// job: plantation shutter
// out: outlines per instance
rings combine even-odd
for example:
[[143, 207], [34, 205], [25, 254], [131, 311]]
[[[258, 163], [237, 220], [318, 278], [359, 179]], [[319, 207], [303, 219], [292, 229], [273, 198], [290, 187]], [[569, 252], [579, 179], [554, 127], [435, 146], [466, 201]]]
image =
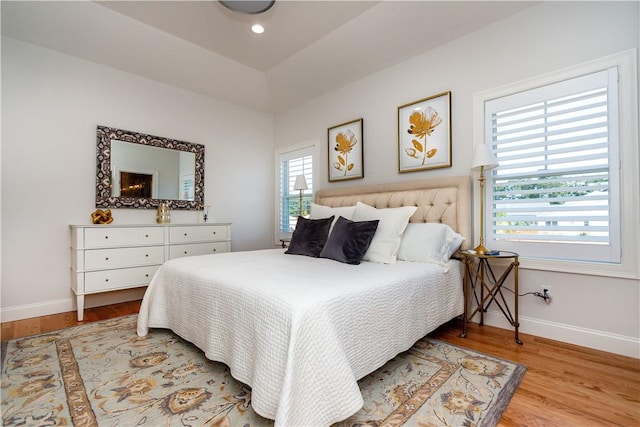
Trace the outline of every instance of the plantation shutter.
[[[617, 151], [617, 67], [489, 101], [485, 105], [486, 132], [499, 164], [493, 171], [486, 216], [490, 218], [488, 231], [492, 241], [564, 243], [584, 245], [604, 245], [619, 244], [618, 221], [611, 221], [612, 213], [619, 210], [617, 197], [612, 197], [611, 186], [618, 183], [618, 174]], [[619, 260], [619, 251], [601, 251], [580, 248], [573, 254], [581, 259], [613, 261]]]
[[302, 211], [303, 215], [309, 212], [311, 199], [313, 192], [313, 147], [306, 148], [285, 153], [280, 155], [280, 174], [279, 178], [280, 184], [280, 194], [279, 231], [281, 237], [289, 237], [295, 228], [300, 209], [299, 202], [300, 190], [294, 190], [295, 183], [297, 175], [304, 175], [306, 180], [308, 189], [303, 191], [303, 204]]

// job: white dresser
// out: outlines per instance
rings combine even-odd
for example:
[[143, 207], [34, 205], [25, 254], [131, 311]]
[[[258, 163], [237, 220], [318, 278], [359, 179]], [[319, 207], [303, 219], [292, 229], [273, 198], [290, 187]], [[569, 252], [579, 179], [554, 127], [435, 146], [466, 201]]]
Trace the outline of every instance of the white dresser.
[[200, 224], [99, 225], [70, 225], [71, 233], [71, 270], [72, 282], [71, 287], [76, 296], [78, 320], [83, 320], [84, 302], [84, 295], [116, 290], [129, 289], [148, 285], [151, 279], [162, 263], [170, 259], [188, 256], [228, 252], [231, 250], [231, 223], [204, 223]]

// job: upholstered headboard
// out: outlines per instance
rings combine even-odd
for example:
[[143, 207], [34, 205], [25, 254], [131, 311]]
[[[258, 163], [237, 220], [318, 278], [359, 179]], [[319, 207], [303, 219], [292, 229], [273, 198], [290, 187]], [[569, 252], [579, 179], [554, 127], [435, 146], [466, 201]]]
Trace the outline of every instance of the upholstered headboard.
[[417, 210], [411, 218], [409, 222], [438, 222], [446, 224], [466, 238], [461, 248], [471, 248], [471, 176], [457, 176], [387, 184], [371, 185], [320, 190], [315, 193], [315, 203], [332, 207], [348, 206], [355, 205], [358, 201], [377, 208], [390, 208], [404, 206], [417, 206]]

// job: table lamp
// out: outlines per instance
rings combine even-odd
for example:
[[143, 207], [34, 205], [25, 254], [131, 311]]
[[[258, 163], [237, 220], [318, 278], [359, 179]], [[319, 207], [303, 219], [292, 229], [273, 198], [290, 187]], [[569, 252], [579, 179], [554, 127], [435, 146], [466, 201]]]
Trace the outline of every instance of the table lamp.
[[479, 245], [475, 248], [475, 252], [481, 255], [489, 251], [484, 245], [484, 233], [485, 227], [484, 218], [485, 208], [484, 204], [485, 200], [485, 184], [484, 171], [487, 170], [493, 169], [498, 166], [498, 162], [491, 150], [491, 146], [487, 144], [482, 143], [475, 146], [473, 156], [471, 170], [480, 170], [480, 175], [478, 180], [480, 187], [480, 240]]
[[305, 177], [304, 175], [298, 175], [295, 182], [294, 186], [294, 190], [299, 190], [299, 199], [300, 197], [299, 202], [300, 215], [301, 217], [303, 213], [302, 200], [303, 195], [302, 197], [303, 190], [307, 190], [308, 188]]

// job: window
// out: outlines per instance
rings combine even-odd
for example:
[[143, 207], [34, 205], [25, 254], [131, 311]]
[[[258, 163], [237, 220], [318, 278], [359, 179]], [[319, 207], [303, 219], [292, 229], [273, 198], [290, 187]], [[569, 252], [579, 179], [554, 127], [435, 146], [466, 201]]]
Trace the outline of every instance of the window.
[[[491, 145], [500, 165], [491, 171], [491, 181], [487, 188], [485, 208], [487, 247], [513, 251], [532, 260], [558, 262], [559, 271], [571, 271], [567, 263], [574, 263], [575, 271], [597, 274], [630, 273], [633, 278], [638, 275], [636, 260], [639, 251], [633, 245], [639, 233], [633, 209], [625, 204], [633, 203], [638, 190], [637, 132], [637, 115], [633, 76], [634, 56], [622, 54], [475, 96], [476, 108], [482, 102], [482, 140]], [[610, 266], [589, 271], [588, 264]], [[626, 91], [621, 88], [626, 84], [630, 86]]]
[[[278, 167], [278, 186], [279, 190], [278, 217], [279, 221], [278, 238], [290, 237], [296, 226], [298, 215], [306, 216], [310, 211], [310, 206], [313, 196], [313, 159], [315, 150], [315, 146], [306, 146], [308, 147], [294, 149], [282, 152], [277, 155]], [[294, 189], [296, 178], [300, 175], [304, 175], [308, 189], [302, 191], [302, 211], [300, 204], [300, 191]]]
[[[610, 221], [610, 218], [619, 218], [619, 195], [610, 188], [619, 188], [617, 169], [609, 166], [619, 164], [617, 153], [617, 67], [489, 101], [485, 104], [486, 132], [500, 166], [492, 171], [492, 186], [489, 190], [489, 237], [495, 241], [530, 243], [526, 250], [530, 255], [545, 256], [557, 256], [592, 261], [620, 262], [619, 221]], [[566, 242], [578, 245], [567, 251]]]

